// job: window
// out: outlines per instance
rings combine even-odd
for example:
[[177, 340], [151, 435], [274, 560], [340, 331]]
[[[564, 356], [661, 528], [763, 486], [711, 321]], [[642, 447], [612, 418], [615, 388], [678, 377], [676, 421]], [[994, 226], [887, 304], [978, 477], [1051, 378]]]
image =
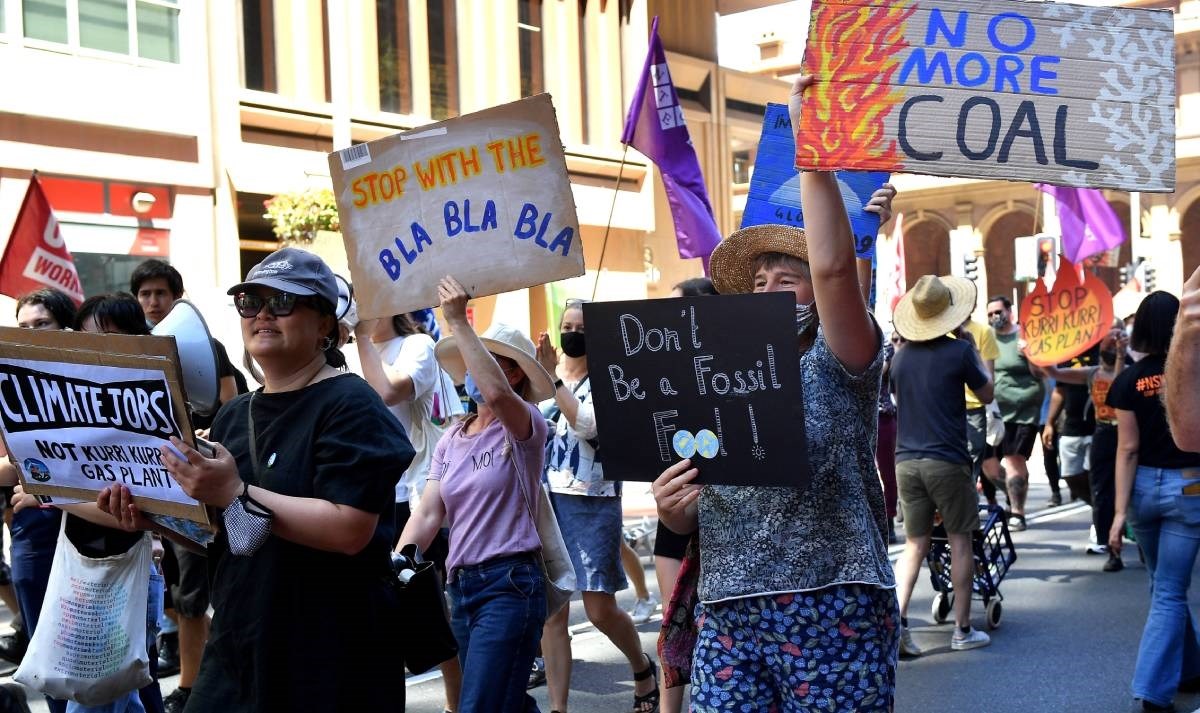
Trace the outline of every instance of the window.
[[277, 92], [274, 40], [274, 13], [273, 0], [242, 0], [244, 84], [246, 88], [268, 92]]
[[439, 120], [458, 116], [458, 92], [455, 0], [427, 0], [427, 7], [431, 110], [431, 117]]
[[518, 0], [518, 41], [520, 64], [520, 90], [522, 98], [541, 93], [544, 89], [543, 55], [542, 48], [542, 11], [541, 0]]
[[178, 20], [179, 8], [176, 0], [33, 0], [25, 0], [21, 6], [25, 36], [31, 39], [173, 63], [179, 63]]
[[408, 29], [408, 0], [376, 0], [377, 56], [379, 72], [379, 104], [382, 111], [410, 114], [413, 109], [411, 58]]

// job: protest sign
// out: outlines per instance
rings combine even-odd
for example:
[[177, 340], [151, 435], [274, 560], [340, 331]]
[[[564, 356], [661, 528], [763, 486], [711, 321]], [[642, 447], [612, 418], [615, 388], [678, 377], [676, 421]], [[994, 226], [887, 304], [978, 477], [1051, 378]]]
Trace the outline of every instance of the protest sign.
[[1053, 288], [1048, 290], [1043, 279], [1039, 279], [1035, 289], [1026, 296], [1021, 305], [1020, 316], [1022, 337], [1027, 344], [1026, 355], [1031, 362], [1040, 366], [1051, 366], [1074, 358], [1098, 344], [1111, 328], [1113, 323], [1113, 298], [1107, 288], [1097, 276], [1086, 270], [1084, 280], [1080, 280], [1078, 268], [1063, 256], [1060, 256]]
[[329, 163], [360, 317], [379, 318], [437, 305], [437, 282], [448, 273], [458, 279], [472, 296], [486, 296], [584, 274], [583, 246], [551, 96], [543, 94], [331, 153]]
[[[741, 228], [764, 224], [780, 224], [804, 228], [799, 185], [799, 173], [795, 167], [795, 142], [786, 105], [768, 103], [742, 221]], [[837, 173], [837, 180], [850, 221], [858, 258], [869, 259], [873, 256], [880, 223], [879, 214], [863, 210], [874, 192], [887, 182], [889, 174], [885, 172], [860, 172], [842, 171]]]
[[860, 169], [988, 179], [1000, 179], [1136, 191], [1171, 192], [1175, 184], [1175, 59], [1174, 22], [1171, 10], [1089, 6], [1013, 0], [814, 0], [804, 65], [819, 81], [805, 93], [797, 142], [796, 164], [802, 169]]
[[795, 322], [795, 300], [791, 292], [635, 301], [587, 303], [583, 306], [589, 337], [587, 358], [597, 419], [603, 434], [601, 447], [606, 479], [650, 481], [671, 464], [688, 457], [700, 471], [697, 482], [739, 485], [779, 485], [803, 488], [809, 478]]
[[184, 492], [159, 461], [159, 449], [172, 435], [194, 446], [195, 441], [187, 414], [174, 338], [0, 328], [0, 428], [10, 457], [17, 466], [25, 490], [50, 502], [94, 501], [99, 490], [115, 484], [127, 486], [142, 511], [208, 524], [206, 508]]

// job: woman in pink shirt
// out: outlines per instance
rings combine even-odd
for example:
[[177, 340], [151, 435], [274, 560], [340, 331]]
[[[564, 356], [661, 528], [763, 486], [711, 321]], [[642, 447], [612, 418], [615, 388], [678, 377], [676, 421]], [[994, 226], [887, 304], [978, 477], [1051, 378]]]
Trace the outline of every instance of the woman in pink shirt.
[[401, 535], [400, 546], [414, 544], [423, 549], [429, 545], [445, 518], [450, 524], [450, 546], [447, 561], [453, 620], [463, 674], [460, 709], [464, 713], [537, 712], [538, 706], [526, 692], [526, 684], [546, 616], [545, 584], [538, 557], [541, 546], [535, 524], [547, 426], [536, 404], [554, 395], [552, 380], [536, 360], [533, 342], [517, 329], [496, 323], [480, 338], [465, 316], [468, 294], [458, 281], [448, 276], [439, 283], [439, 300], [453, 335], [436, 345], [437, 362], [458, 382], [465, 382], [467, 393], [478, 405], [478, 413], [449, 430], [436, 445], [424, 494]]

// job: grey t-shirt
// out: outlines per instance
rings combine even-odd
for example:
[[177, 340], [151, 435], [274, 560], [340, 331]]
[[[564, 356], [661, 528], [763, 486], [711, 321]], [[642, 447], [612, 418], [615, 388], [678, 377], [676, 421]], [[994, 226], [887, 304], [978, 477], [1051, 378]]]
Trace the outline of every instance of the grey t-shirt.
[[700, 599], [709, 602], [762, 595], [813, 590], [844, 583], [860, 583], [889, 588], [896, 586], [887, 551], [885, 507], [874, 457], [877, 434], [877, 404], [883, 365], [882, 347], [871, 365], [859, 376], [849, 374], [828, 347], [820, 327], [813, 347], [800, 357], [808, 454], [812, 472], [809, 486], [803, 491], [787, 487], [705, 486], [699, 504], [701, 551]]
[[916, 459], [932, 459], [949, 463], [969, 464], [971, 460], [967, 446], [965, 401], [960, 397], [964, 385], [972, 389], [980, 388], [989, 379], [975, 354], [975, 349], [967, 342], [944, 336], [927, 342], [908, 342], [898, 351], [889, 376], [898, 407], [898, 432], [895, 459], [899, 462]]

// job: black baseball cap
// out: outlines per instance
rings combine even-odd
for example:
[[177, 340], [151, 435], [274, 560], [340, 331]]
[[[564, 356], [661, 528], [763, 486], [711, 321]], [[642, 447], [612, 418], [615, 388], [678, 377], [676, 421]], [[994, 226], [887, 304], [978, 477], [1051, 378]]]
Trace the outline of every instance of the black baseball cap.
[[317, 296], [328, 302], [331, 312], [338, 304], [338, 288], [336, 279], [330, 267], [317, 255], [299, 248], [285, 247], [272, 253], [248, 271], [245, 280], [229, 289], [227, 294], [234, 295], [245, 291], [252, 286], [259, 285], [273, 288], [282, 292], [304, 296]]

